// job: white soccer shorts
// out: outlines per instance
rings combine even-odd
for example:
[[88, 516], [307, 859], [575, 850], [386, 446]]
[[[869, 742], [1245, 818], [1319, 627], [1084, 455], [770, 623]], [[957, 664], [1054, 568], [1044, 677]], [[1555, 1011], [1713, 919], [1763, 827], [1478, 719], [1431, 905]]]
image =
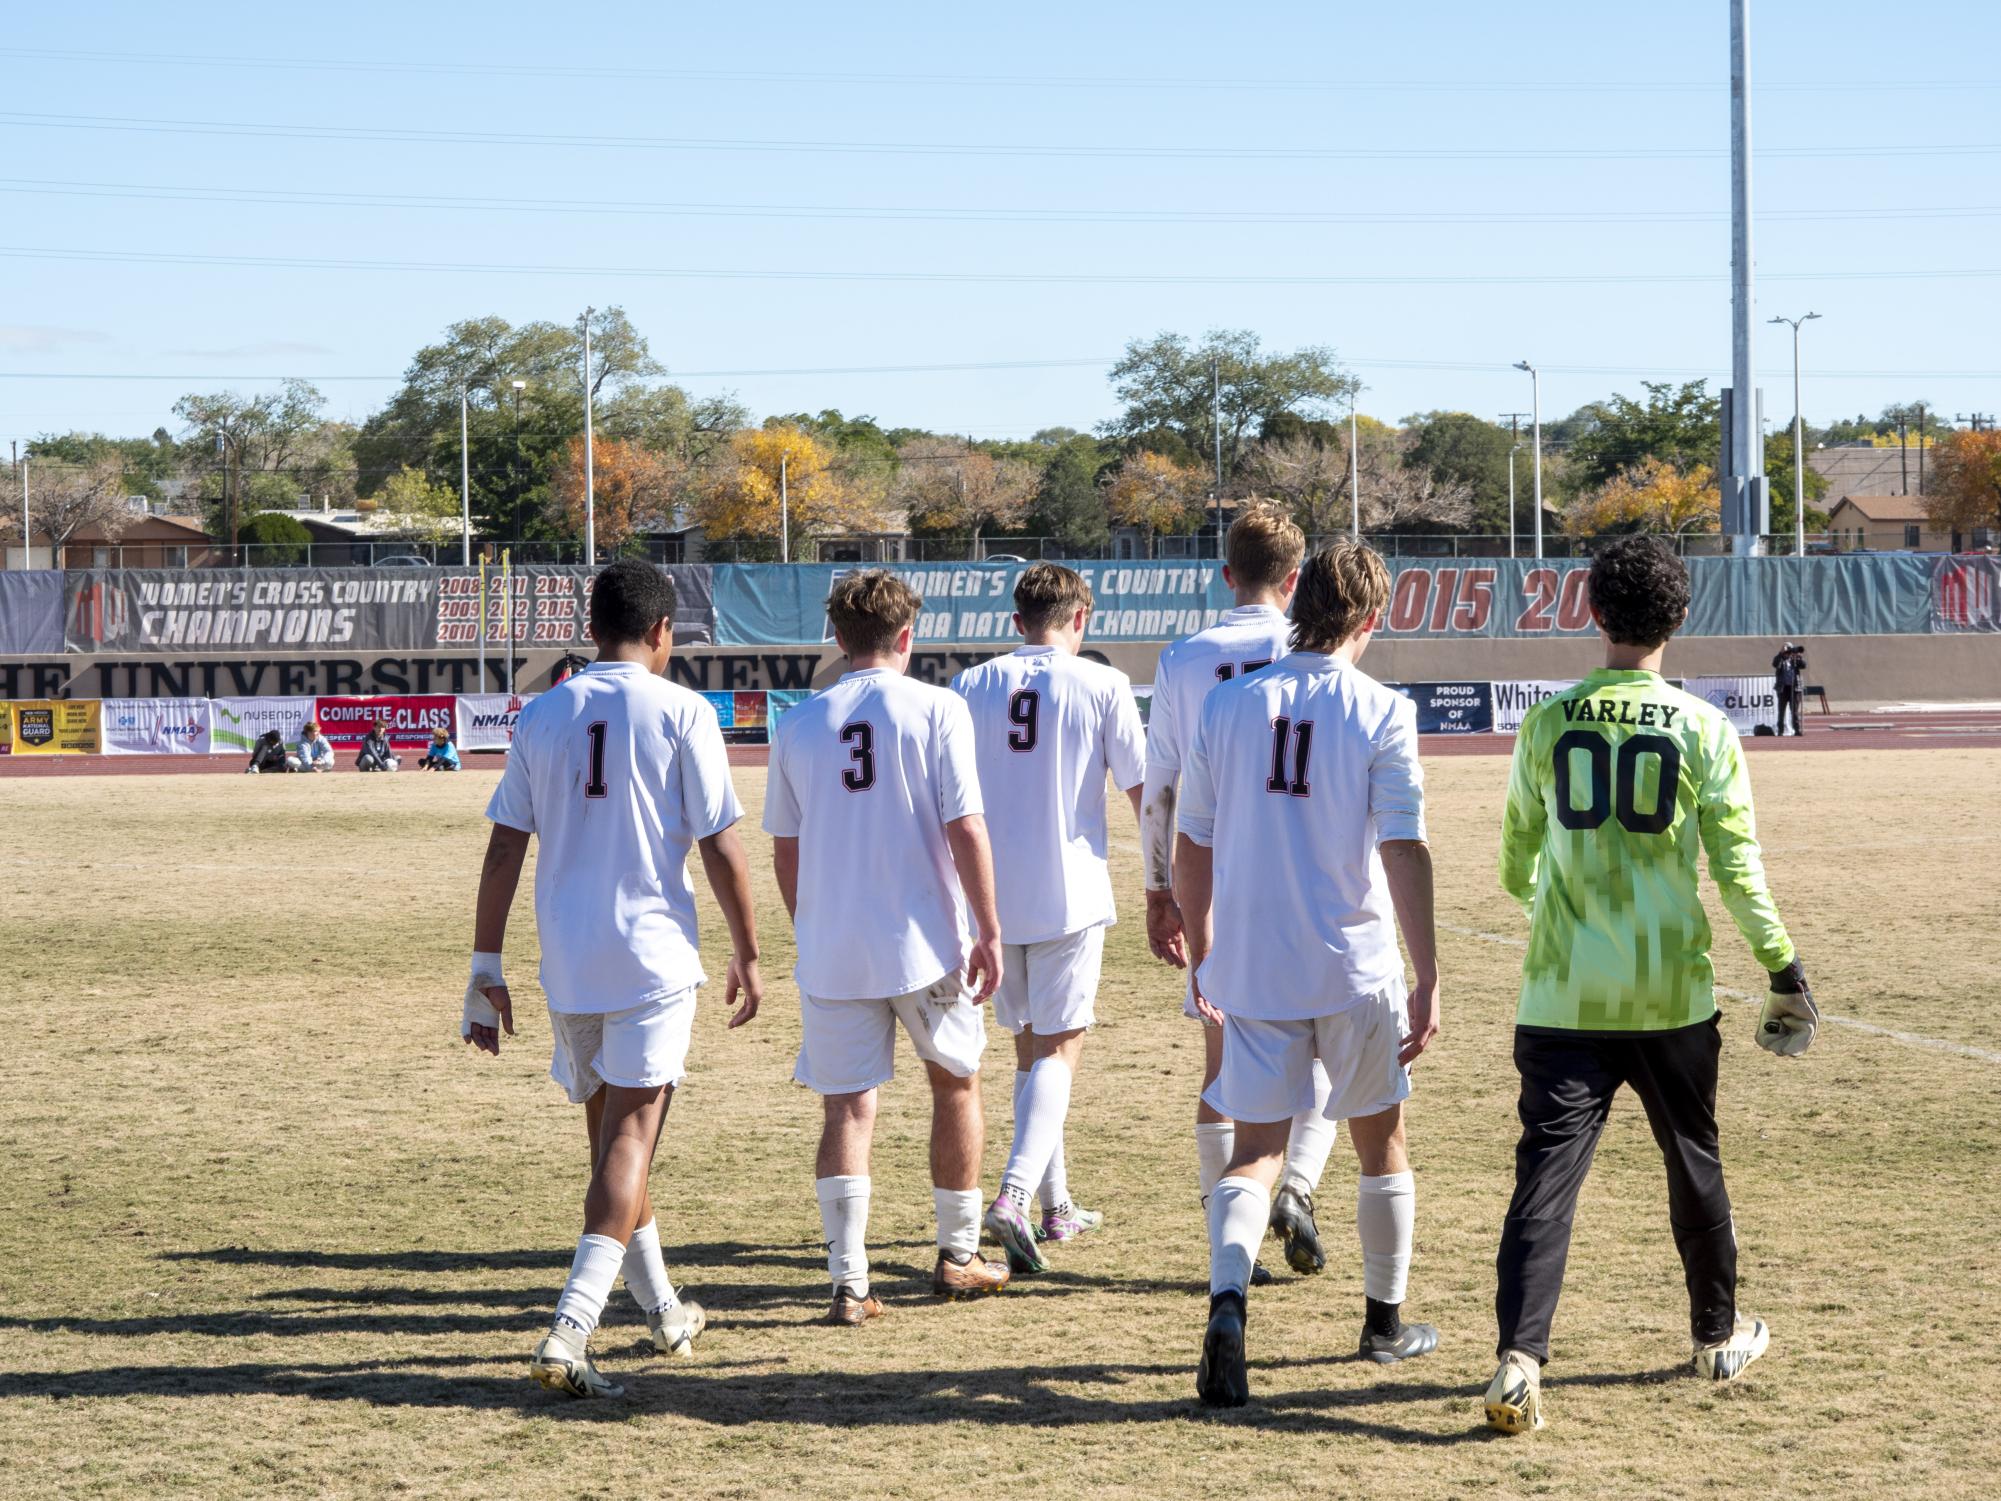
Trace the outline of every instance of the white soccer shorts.
[[603, 1085], [640, 1089], [677, 1085], [684, 1076], [696, 1006], [696, 989], [690, 988], [681, 993], [612, 1013], [550, 1013], [554, 1046], [549, 1074], [575, 1104], [585, 1104]]
[[824, 1000], [801, 994], [802, 1042], [794, 1074], [795, 1081], [822, 1095], [858, 1093], [881, 1086], [894, 1078], [893, 1056], [896, 1025], [900, 1021], [920, 1058], [964, 1079], [977, 1072], [987, 1039], [983, 1009], [972, 1001], [957, 971], [921, 990], [888, 999]]
[[1343, 1120], [1377, 1114], [1405, 1100], [1411, 1092], [1409, 1070], [1397, 1061], [1400, 1048], [1408, 1033], [1406, 990], [1400, 978], [1385, 989], [1335, 1014], [1303, 1019], [1268, 1020], [1226, 1015], [1221, 1069], [1201, 1098], [1213, 1109], [1234, 1120], [1265, 1124], [1287, 1119], [1313, 1104], [1312, 1064], [1316, 1056], [1322, 1061], [1331, 1085], [1326, 1117]]
[[1095, 1026], [1095, 1000], [1101, 975], [1105, 930], [1100, 924], [1056, 939], [1025, 945], [1003, 944], [1003, 979], [993, 998], [995, 1019], [1012, 1034], [1030, 1028], [1044, 1036]]

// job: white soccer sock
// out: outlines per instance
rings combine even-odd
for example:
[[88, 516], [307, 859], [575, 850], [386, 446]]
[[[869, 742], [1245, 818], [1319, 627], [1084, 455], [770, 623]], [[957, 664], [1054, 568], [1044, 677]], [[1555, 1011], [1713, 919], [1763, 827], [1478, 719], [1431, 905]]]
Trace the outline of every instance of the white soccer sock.
[[1036, 1060], [1021, 1094], [1011, 1152], [1001, 1179], [1002, 1189], [1025, 1211], [1059, 1143], [1070, 1100], [1072, 1075], [1069, 1065], [1059, 1056], [1052, 1055]]
[[599, 1321], [605, 1304], [619, 1274], [626, 1249], [615, 1240], [605, 1236], [586, 1234], [580, 1237], [568, 1280], [556, 1303], [554, 1317], [572, 1327], [587, 1340]]
[[1200, 1190], [1203, 1203], [1207, 1203], [1227, 1168], [1234, 1149], [1234, 1121], [1213, 1122], [1198, 1122], [1195, 1127]]
[[1314, 1102], [1294, 1116], [1289, 1133], [1285, 1162], [1279, 1182], [1280, 1188], [1307, 1195], [1316, 1192], [1329, 1155], [1338, 1135], [1338, 1123], [1324, 1115], [1332, 1087], [1317, 1059], [1313, 1068]]
[[934, 1187], [934, 1209], [937, 1221], [937, 1244], [941, 1251], [960, 1261], [977, 1251], [981, 1220], [980, 1191], [977, 1187], [963, 1190]]
[[1218, 1181], [1208, 1198], [1208, 1219], [1211, 1262], [1210, 1295], [1228, 1291], [1246, 1294], [1258, 1246], [1267, 1230], [1270, 1213], [1270, 1195], [1267, 1188], [1252, 1178], [1231, 1175]]
[[816, 1179], [816, 1192], [820, 1207], [824, 1238], [828, 1248], [828, 1268], [833, 1287], [837, 1290], [845, 1286], [858, 1297], [865, 1297], [869, 1289], [869, 1267], [865, 1243], [871, 1184], [868, 1175], [838, 1175]]
[[1064, 1148], [1063, 1132], [1059, 1129], [1054, 1150], [1039, 1189], [1039, 1196], [1045, 1215], [1053, 1215], [1071, 1207], [1067, 1184], [1067, 1167]]
[[679, 1301], [665, 1267], [656, 1218], [635, 1230], [625, 1249], [622, 1271], [628, 1291], [643, 1310], [649, 1313], [674, 1306]]
[[1357, 1229], [1363, 1252], [1365, 1296], [1377, 1302], [1400, 1305], [1404, 1300], [1413, 1239], [1415, 1190], [1413, 1173], [1406, 1171], [1382, 1176], [1362, 1176], [1359, 1180], [1357, 1204]]

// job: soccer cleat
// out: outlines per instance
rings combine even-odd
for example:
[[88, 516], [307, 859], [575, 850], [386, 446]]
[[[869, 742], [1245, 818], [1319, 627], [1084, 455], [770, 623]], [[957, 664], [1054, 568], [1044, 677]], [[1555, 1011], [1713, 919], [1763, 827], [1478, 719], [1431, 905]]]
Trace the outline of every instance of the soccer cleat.
[[1719, 1382], [1732, 1381], [1767, 1350], [1770, 1330], [1762, 1319], [1738, 1316], [1732, 1334], [1725, 1340], [1712, 1345], [1696, 1347], [1694, 1362], [1699, 1374]]
[[706, 1313], [701, 1305], [691, 1300], [684, 1300], [647, 1313], [647, 1321], [654, 1345], [661, 1352], [672, 1356], [685, 1357], [692, 1355], [694, 1342], [705, 1330], [707, 1322]]
[[941, 1251], [934, 1272], [932, 1287], [934, 1294], [954, 1301], [978, 1297], [997, 1292], [1007, 1286], [1011, 1275], [1007, 1265], [988, 1261], [976, 1252], [960, 1263]]
[[1252, 1287], [1268, 1286], [1274, 1279], [1272, 1272], [1255, 1259], [1251, 1267], [1250, 1283]]
[[530, 1373], [544, 1388], [578, 1398], [621, 1398], [626, 1394], [623, 1387], [603, 1377], [597, 1370], [582, 1336], [561, 1323], [553, 1326], [531, 1355]]
[[871, 1293], [857, 1293], [844, 1285], [836, 1289], [826, 1322], [835, 1326], [857, 1327], [882, 1316], [886, 1311], [879, 1299]]
[[1395, 1336], [1379, 1335], [1365, 1328], [1361, 1337], [1359, 1353], [1364, 1358], [1379, 1364], [1394, 1364], [1431, 1353], [1438, 1347], [1439, 1337], [1436, 1326], [1422, 1323], [1403, 1323]]
[[1273, 1202], [1269, 1223], [1270, 1231], [1281, 1239], [1287, 1261], [1294, 1271], [1304, 1275], [1316, 1274], [1324, 1269], [1327, 1262], [1318, 1236], [1310, 1193], [1281, 1187]]
[[1055, 1211], [1045, 1214], [1035, 1232], [1037, 1242], [1058, 1242], [1073, 1239], [1102, 1227], [1104, 1219], [1103, 1213], [1065, 1204]]
[[1048, 1271], [1048, 1266], [1037, 1250], [1033, 1231], [1022, 1210], [1004, 1190], [991, 1204], [983, 1219], [984, 1228], [1006, 1253], [1008, 1267], [1014, 1272], [1027, 1273]]
[[1488, 1427], [1513, 1436], [1532, 1432], [1544, 1426], [1540, 1406], [1540, 1364], [1534, 1356], [1518, 1350], [1510, 1350], [1503, 1358], [1486, 1392], [1485, 1410]]
[[1227, 1291], [1211, 1297], [1209, 1317], [1197, 1374], [1197, 1395], [1204, 1405], [1212, 1407], [1242, 1407], [1249, 1399], [1244, 1347], [1246, 1316], [1245, 1300], [1240, 1293]]

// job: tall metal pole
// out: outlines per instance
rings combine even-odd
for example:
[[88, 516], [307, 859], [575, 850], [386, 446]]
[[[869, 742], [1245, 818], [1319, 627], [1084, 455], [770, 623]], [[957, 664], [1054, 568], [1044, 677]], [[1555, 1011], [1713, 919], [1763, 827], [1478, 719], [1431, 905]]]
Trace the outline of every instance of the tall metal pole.
[[1515, 368], [1530, 374], [1532, 382], [1533, 499], [1534, 506], [1533, 529], [1533, 556], [1540, 561], [1544, 555], [1542, 480], [1542, 456], [1540, 436], [1539, 370], [1525, 360], [1516, 363]]
[[[32, 539], [30, 527], [29, 500], [28, 459], [18, 457], [17, 461], [21, 483], [22, 555], [22, 566], [24, 570], [32, 567]], [[18, 444], [15, 448], [18, 454]]]
[[1762, 492], [1763, 458], [1758, 438], [1758, 419], [1751, 327], [1754, 310], [1751, 211], [1750, 0], [1731, 0], [1732, 282], [1733, 288], [1731, 442], [1731, 482], [1736, 496], [1733, 553], [1740, 556], [1754, 555], [1762, 546], [1763, 519], [1757, 502]]
[[1515, 458], [1520, 446], [1518, 441], [1511, 446], [1509, 456], [1509, 557], [1513, 560], [1517, 555], [1517, 520]]
[[1925, 474], [1926, 470], [1926, 410], [1923, 404], [1919, 403], [1917, 409], [1917, 422], [1919, 442], [1919, 483], [1918, 492], [1921, 498], [1926, 492]]
[[781, 562], [790, 563], [789, 539], [789, 456], [781, 451], [780, 497], [781, 501]]
[[1353, 539], [1359, 542], [1361, 536], [1359, 494], [1359, 462], [1357, 406], [1355, 396], [1351, 392], [1351, 427], [1349, 448], [1351, 504], [1351, 528]]
[[[468, 391], [462, 384], [461, 392], [462, 521], [462, 566], [470, 566], [469, 446]], [[484, 631], [482, 618], [482, 641]]]
[[595, 307], [587, 307], [584, 318], [584, 388], [586, 425], [585, 442], [586, 515], [585, 534], [585, 566], [595, 566], [594, 468], [592, 364], [590, 320]]
[[1810, 311], [1799, 318], [1774, 317], [1769, 322], [1790, 324], [1793, 335], [1793, 377], [1795, 416], [1794, 425], [1794, 495], [1796, 519], [1796, 556], [1805, 557], [1803, 422], [1801, 411], [1801, 361], [1800, 330], [1804, 322], [1818, 319], [1820, 315]]
[[1220, 420], [1220, 355], [1212, 355], [1212, 420], [1215, 478], [1215, 514], [1217, 557], [1223, 556], [1222, 497], [1223, 484], [1222, 439]]

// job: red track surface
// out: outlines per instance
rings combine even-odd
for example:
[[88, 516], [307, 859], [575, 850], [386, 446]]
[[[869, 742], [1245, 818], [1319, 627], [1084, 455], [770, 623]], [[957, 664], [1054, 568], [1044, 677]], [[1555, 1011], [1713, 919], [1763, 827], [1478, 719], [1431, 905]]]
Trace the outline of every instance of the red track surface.
[[[1928, 750], [1967, 748], [2001, 748], [2001, 710], [1972, 709], [1929, 712], [1856, 713], [1807, 716], [1808, 733], [1802, 738], [1748, 737], [1743, 744], [1755, 754], [1786, 754], [1847, 749]], [[0, 756], [0, 777], [141, 775], [146, 774], [241, 774], [245, 758], [238, 756], [8, 756]], [[1493, 734], [1424, 736], [1421, 749], [1426, 756], [1507, 754], [1512, 750], [1513, 736]], [[768, 749], [762, 746], [734, 746], [729, 753], [732, 766], [756, 767], [768, 764]], [[468, 756], [468, 769], [497, 771], [503, 762], [499, 753], [474, 753]], [[352, 755], [342, 755], [337, 775], [352, 774]]]

